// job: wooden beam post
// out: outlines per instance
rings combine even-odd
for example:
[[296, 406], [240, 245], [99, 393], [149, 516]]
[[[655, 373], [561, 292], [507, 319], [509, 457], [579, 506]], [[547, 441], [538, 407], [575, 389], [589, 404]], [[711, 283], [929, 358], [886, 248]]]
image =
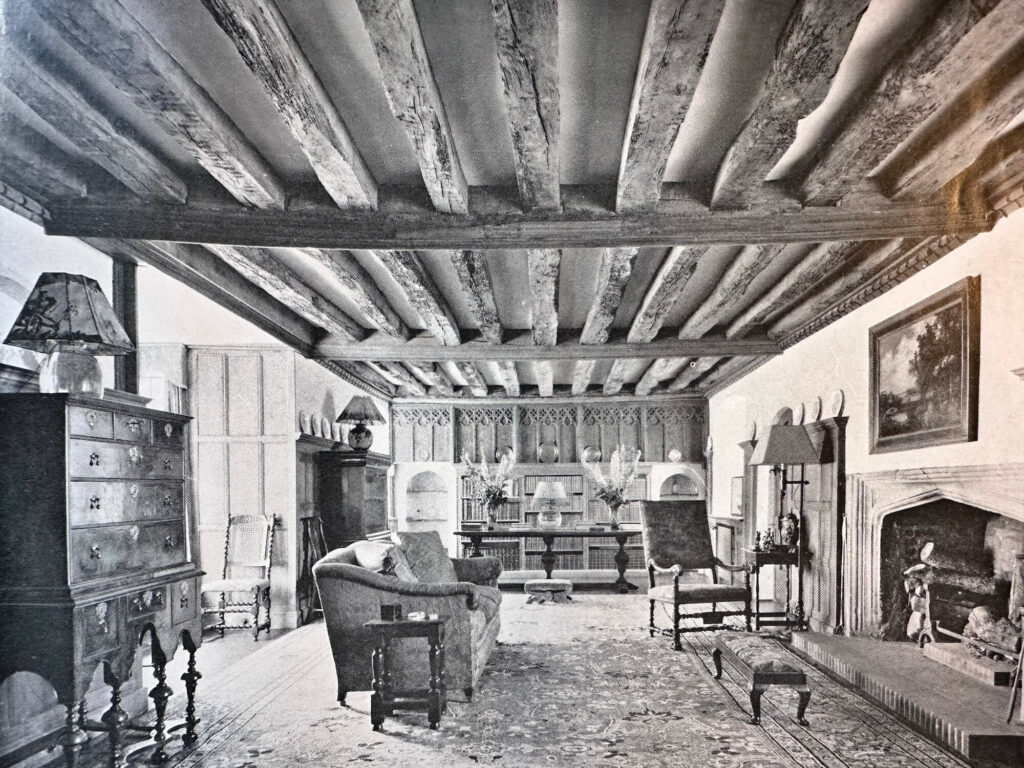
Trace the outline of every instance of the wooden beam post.
[[135, 394], [139, 393], [138, 334], [136, 263], [116, 258], [112, 260], [112, 306], [115, 316], [125, 331], [135, 350], [126, 354], [114, 356], [114, 389]]
[[[560, 250], [528, 250], [527, 254], [528, 260], [528, 282], [530, 290], [532, 305], [533, 340], [535, 345], [552, 346], [557, 343], [558, 329], [558, 280], [562, 254]], [[549, 397], [553, 395], [553, 367], [550, 361], [536, 360], [534, 364], [537, 381], [541, 396]]]

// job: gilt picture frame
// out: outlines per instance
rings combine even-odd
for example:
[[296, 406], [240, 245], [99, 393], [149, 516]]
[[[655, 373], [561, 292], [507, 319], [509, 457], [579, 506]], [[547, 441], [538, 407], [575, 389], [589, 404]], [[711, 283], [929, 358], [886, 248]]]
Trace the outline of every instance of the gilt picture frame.
[[977, 440], [980, 328], [980, 276], [965, 278], [869, 329], [869, 357], [871, 453], [909, 450], [936, 445]]

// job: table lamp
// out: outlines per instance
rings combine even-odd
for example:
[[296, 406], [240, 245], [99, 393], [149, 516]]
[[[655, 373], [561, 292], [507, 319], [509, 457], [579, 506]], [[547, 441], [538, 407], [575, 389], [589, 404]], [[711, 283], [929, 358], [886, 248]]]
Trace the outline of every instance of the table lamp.
[[[772, 465], [775, 472], [781, 471], [781, 479], [780, 504], [777, 530], [781, 531], [785, 508], [785, 498], [787, 485], [806, 485], [807, 481], [803, 477], [803, 465], [807, 463], [818, 463], [819, 458], [803, 425], [775, 424], [770, 427], [768, 434], [757, 443], [749, 461], [749, 465]], [[789, 480], [787, 474], [787, 465], [801, 465], [801, 480]], [[801, 494], [799, 521], [802, 525], [803, 494]]]
[[562, 517], [558, 508], [567, 498], [563, 483], [559, 481], [541, 480], [537, 482], [533, 497], [531, 508], [538, 511], [538, 525], [545, 527], [561, 527]]
[[373, 439], [372, 433], [365, 424], [384, 424], [385, 420], [370, 397], [359, 395], [352, 398], [335, 421], [341, 424], [354, 424], [348, 434], [348, 443], [353, 450], [364, 452], [368, 451], [372, 445]]
[[49, 355], [39, 370], [39, 389], [44, 393], [67, 392], [102, 398], [104, 390], [101, 368], [94, 355], [123, 355], [134, 351], [135, 347], [118, 321], [112, 308], [94, 279], [81, 275], [47, 272], [41, 274], [4, 342]]

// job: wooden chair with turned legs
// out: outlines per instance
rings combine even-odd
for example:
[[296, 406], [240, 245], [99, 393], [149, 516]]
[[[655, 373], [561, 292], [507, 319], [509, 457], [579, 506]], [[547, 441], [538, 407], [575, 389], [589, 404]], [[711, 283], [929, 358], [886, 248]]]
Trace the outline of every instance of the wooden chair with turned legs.
[[[726, 564], [714, 556], [705, 501], [685, 501], [646, 501], [642, 503], [641, 512], [644, 551], [649, 574], [650, 634], [653, 638], [658, 629], [655, 625], [655, 604], [660, 603], [672, 606], [674, 649], [682, 650], [680, 633], [725, 628], [724, 616], [744, 615], [746, 629], [750, 631], [751, 609], [751, 594], [749, 572], [746, 567]], [[738, 585], [719, 582], [719, 571], [730, 573], [743, 573], [743, 583]], [[702, 572], [709, 575], [709, 580], [693, 583], [680, 580], [685, 572]], [[682, 613], [680, 607], [698, 605], [710, 606], [710, 610]], [[701, 625], [680, 628], [681, 619], [701, 619]], [[657, 584], [657, 574], [669, 574], [673, 580], [668, 584]], [[720, 603], [742, 603], [743, 608], [721, 609]]]
[[[270, 583], [273, 531], [276, 519], [263, 515], [234, 515], [229, 517], [225, 540], [225, 559], [221, 579], [204, 582], [201, 590], [204, 597], [203, 615], [217, 615], [218, 622], [203, 629], [217, 629], [222, 637], [226, 629], [239, 629], [252, 628], [256, 642], [261, 631], [270, 632], [271, 623], [270, 608]], [[242, 616], [237, 623], [228, 623], [228, 616]]]

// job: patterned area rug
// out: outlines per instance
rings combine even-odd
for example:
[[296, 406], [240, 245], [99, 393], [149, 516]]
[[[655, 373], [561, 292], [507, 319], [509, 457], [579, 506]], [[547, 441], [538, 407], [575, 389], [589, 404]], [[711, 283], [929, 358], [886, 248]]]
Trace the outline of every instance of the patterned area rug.
[[333, 702], [334, 674], [324, 626], [313, 625], [291, 633], [202, 681], [200, 690], [201, 740], [196, 750], [176, 761], [183, 766], [271, 768], [297, 765], [342, 766], [357, 764], [443, 766], [678, 766], [960, 766], [968, 765], [900, 723], [897, 719], [803, 663], [813, 690], [806, 729], [795, 722], [796, 693], [787, 688], [771, 688], [762, 699], [762, 726], [748, 725], [749, 703], [741, 676], [726, 663], [722, 682], [713, 679], [708, 634], [689, 634], [684, 652], [672, 652], [670, 637], [648, 638], [644, 597], [584, 593], [568, 604], [526, 606], [520, 595], [504, 596], [502, 642], [492, 656], [480, 690], [470, 704], [451, 703], [438, 731], [427, 729], [425, 713], [401, 713], [386, 722], [384, 733], [373, 733], [369, 723], [369, 694], [350, 694], [347, 708]]

